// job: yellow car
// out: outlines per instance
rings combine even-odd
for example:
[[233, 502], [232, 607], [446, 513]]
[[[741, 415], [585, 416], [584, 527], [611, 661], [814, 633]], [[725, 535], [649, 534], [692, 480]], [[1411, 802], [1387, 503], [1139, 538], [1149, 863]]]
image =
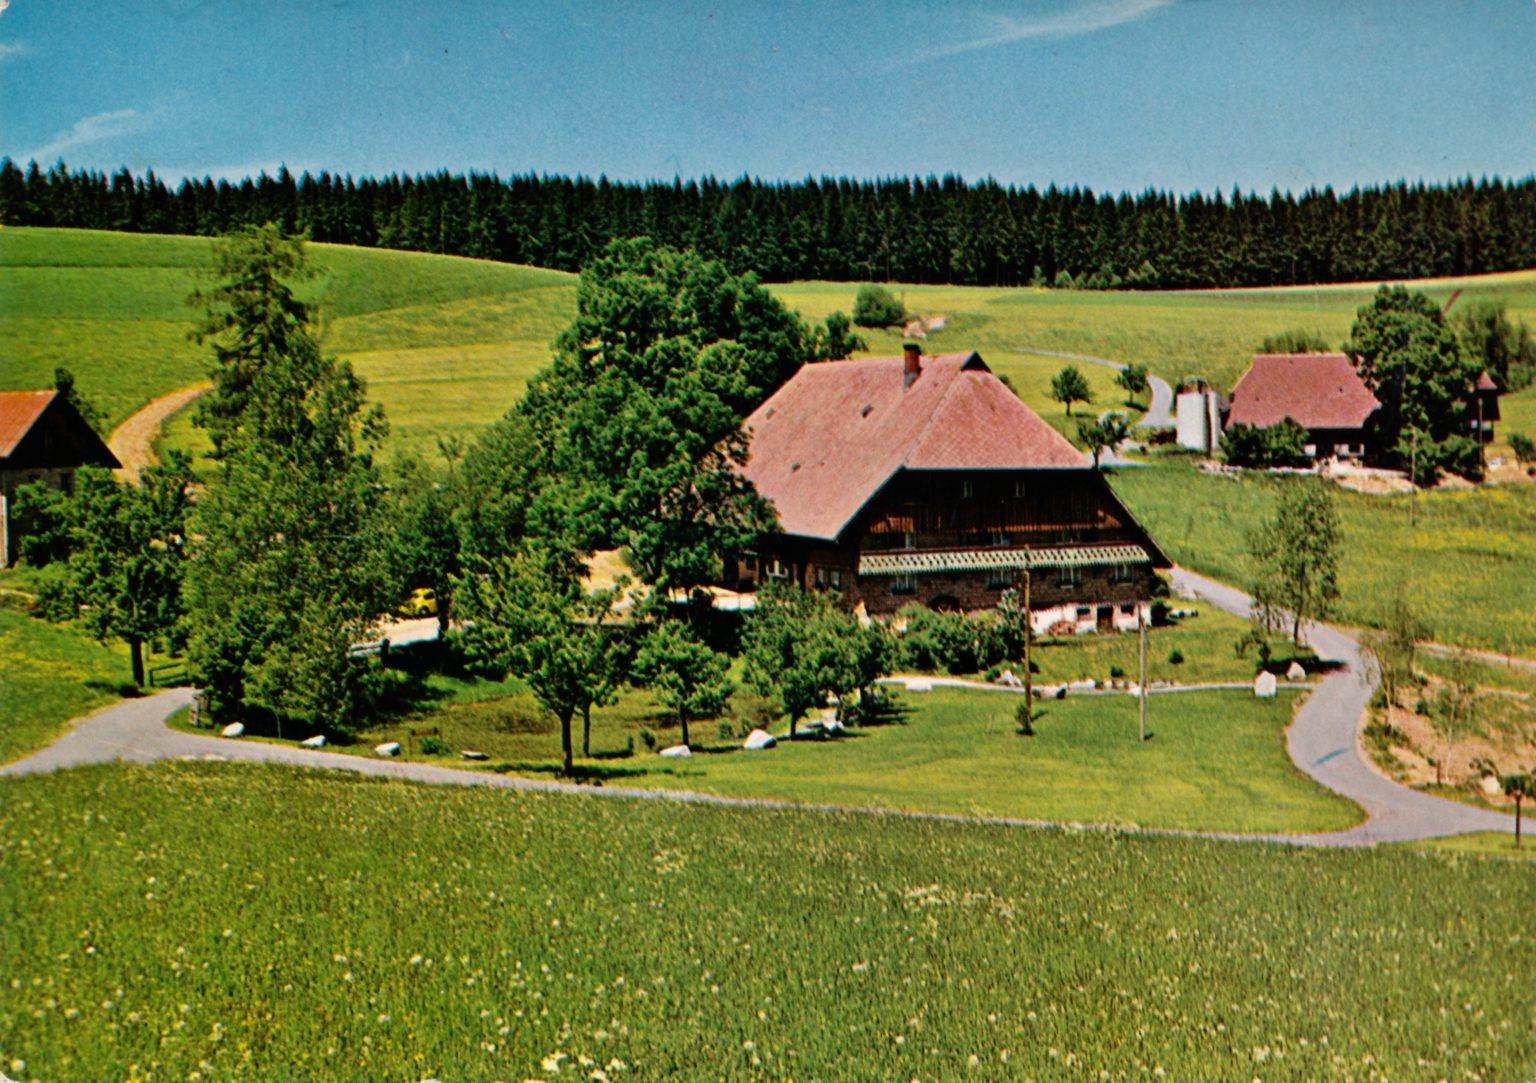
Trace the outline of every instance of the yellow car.
[[437, 602], [434, 589], [430, 588], [415, 588], [400, 608], [401, 615], [412, 617], [422, 617], [437, 615]]

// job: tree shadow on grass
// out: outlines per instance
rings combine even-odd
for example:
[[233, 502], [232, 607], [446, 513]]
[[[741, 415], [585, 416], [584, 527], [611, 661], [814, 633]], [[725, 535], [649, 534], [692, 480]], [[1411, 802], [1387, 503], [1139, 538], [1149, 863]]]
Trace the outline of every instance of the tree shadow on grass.
[[917, 713], [917, 708], [908, 705], [897, 699], [887, 697], [883, 697], [871, 704], [861, 705], [851, 724], [861, 728], [869, 728], [892, 725], [905, 725], [909, 716]]
[[91, 690], [123, 698], [132, 699], [141, 698], [146, 694], [146, 690], [139, 688], [130, 682], [117, 682], [96, 678], [84, 681], [84, 686]]
[[574, 765], [570, 774], [563, 773], [558, 764], [546, 762], [501, 761], [487, 765], [487, 770], [497, 774], [547, 778], [554, 780], [581, 784], [602, 785], [609, 782], [640, 778], [655, 773], [646, 767], [615, 767], [582, 763]]

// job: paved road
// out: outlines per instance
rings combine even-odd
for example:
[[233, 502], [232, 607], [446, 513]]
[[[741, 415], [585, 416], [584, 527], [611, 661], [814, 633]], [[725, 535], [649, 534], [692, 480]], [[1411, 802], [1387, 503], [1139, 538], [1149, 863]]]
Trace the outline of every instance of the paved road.
[[[1376, 683], [1369, 678], [1353, 635], [1332, 626], [1310, 623], [1304, 627], [1305, 637], [1321, 657], [1344, 663], [1344, 668], [1327, 676], [1299, 710], [1288, 732], [1288, 754], [1299, 768], [1322, 785], [1357, 802], [1369, 813], [1366, 822], [1346, 832], [1296, 837], [1291, 841], [1346, 846], [1437, 837], [1481, 830], [1513, 831], [1512, 816], [1422, 794], [1393, 782], [1368, 763], [1357, 741], [1359, 725]], [[1180, 568], [1173, 572], [1174, 588], [1196, 593], [1223, 610], [1245, 617], [1251, 613], [1251, 599], [1241, 591]]]
[[[1149, 375], [1149, 382], [1152, 394], [1148, 409], [1136, 427], [1168, 428], [1174, 426], [1172, 387], [1164, 380], [1156, 375]], [[1015, 352], [1072, 360], [1109, 367], [1118, 371], [1127, 368], [1126, 363], [1090, 356], [1021, 347], [1014, 347]]]

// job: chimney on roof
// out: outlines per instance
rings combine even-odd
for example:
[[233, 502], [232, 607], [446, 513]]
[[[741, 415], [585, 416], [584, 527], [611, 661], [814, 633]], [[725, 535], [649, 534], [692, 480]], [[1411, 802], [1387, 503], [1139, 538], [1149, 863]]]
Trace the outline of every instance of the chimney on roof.
[[918, 343], [909, 342], [903, 344], [904, 358], [904, 364], [903, 387], [909, 387], [917, 379], [921, 371], [921, 347]]

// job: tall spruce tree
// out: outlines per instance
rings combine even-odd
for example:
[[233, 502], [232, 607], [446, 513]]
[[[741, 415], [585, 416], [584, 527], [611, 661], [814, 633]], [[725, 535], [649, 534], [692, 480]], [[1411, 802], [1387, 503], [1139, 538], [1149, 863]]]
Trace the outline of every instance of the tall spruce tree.
[[350, 645], [363, 637], [391, 598], [378, 481], [371, 454], [385, 431], [381, 412], [366, 407], [364, 386], [347, 364], [323, 356], [309, 328], [309, 311], [293, 297], [288, 276], [304, 272], [303, 246], [268, 226], [232, 237], [220, 250], [223, 281], [203, 298], [209, 307], [203, 325], [214, 342], [214, 392], [201, 418], [220, 438], [222, 462], [193, 518], [194, 556], [188, 576], [191, 657], [217, 712], [229, 714], [256, 705], [283, 719], [342, 730], [355, 723], [367, 700], [368, 670], [348, 657]]

